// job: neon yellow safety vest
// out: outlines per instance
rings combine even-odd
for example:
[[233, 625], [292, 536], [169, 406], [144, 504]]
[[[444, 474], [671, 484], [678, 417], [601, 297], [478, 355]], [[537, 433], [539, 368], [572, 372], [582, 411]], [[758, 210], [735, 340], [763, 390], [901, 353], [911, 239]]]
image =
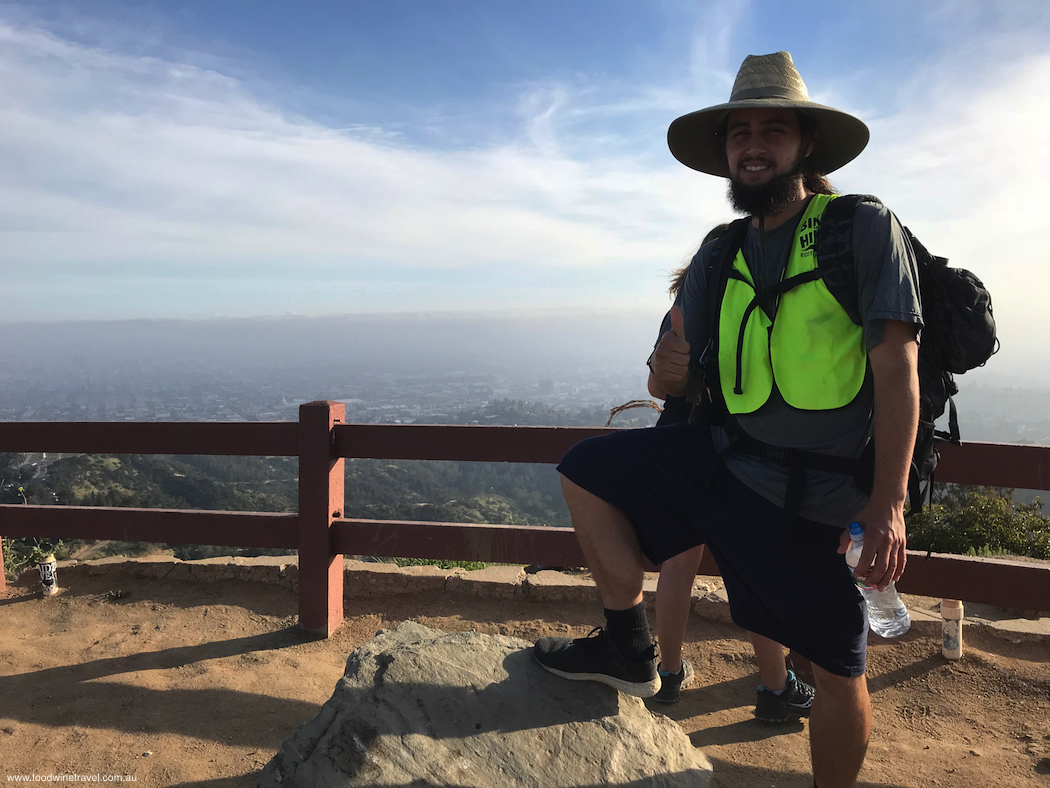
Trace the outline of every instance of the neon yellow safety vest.
[[867, 359], [862, 327], [853, 322], [819, 276], [815, 246], [821, 218], [834, 195], [814, 195], [798, 224], [782, 283], [799, 276], [798, 282], [781, 294], [772, 321], [757, 301], [753, 279], [741, 250], [736, 256], [720, 306], [718, 334], [718, 364], [721, 389], [730, 414], [752, 414], [768, 401], [775, 383], [788, 406], [813, 412], [843, 407], [855, 399], [864, 381]]

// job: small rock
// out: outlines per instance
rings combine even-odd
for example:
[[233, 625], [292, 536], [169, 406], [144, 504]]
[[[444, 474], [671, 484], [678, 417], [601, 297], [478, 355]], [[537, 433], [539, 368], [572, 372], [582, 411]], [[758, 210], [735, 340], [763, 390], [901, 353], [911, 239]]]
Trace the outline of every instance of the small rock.
[[2, 727], [4, 728], [0, 728], [0, 731], [8, 735], [12, 735], [15, 733], [14, 732], [13, 728], [9, 727]]
[[980, 757], [982, 755], [979, 751], [971, 749], [970, 752], [971, 755], [976, 757]]
[[154, 753], [151, 751], [147, 750], [142, 753], [142, 757], [148, 757], [152, 755]]

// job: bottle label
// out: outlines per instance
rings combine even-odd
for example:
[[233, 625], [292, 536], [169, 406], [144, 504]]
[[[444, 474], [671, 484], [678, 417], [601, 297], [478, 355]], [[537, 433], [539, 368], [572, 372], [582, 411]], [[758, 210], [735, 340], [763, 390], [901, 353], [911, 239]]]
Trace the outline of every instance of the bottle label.
[[859, 589], [864, 590], [875, 590], [876, 587], [872, 585], [868, 585], [854, 575], [853, 579], [855, 584]]
[[960, 629], [959, 622], [952, 620], [946, 620], [942, 629], [942, 643], [943, 649], [950, 652], [959, 650], [960, 645], [960, 637], [959, 639]]
[[57, 591], [57, 562], [53, 560], [38, 563], [38, 570], [40, 575], [42, 588], [45, 595], [51, 595]]

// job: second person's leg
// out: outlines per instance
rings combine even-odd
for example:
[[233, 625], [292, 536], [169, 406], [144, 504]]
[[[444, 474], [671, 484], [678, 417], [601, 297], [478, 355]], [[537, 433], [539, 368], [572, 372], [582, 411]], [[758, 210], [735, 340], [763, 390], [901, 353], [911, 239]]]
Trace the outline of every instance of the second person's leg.
[[699, 546], [666, 560], [661, 566], [656, 595], [656, 625], [660, 656], [659, 673], [661, 677], [661, 689], [653, 698], [660, 702], [671, 703], [679, 701], [682, 689], [688, 685], [692, 675], [692, 666], [682, 658], [682, 647], [690, 609], [693, 583], [703, 555], [704, 546]]

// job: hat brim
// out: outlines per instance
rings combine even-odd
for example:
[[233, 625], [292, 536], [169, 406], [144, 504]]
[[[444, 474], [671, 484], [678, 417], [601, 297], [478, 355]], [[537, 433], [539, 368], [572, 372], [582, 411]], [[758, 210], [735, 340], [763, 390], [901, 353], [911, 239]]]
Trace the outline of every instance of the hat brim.
[[817, 142], [809, 158], [813, 171], [822, 174], [833, 172], [851, 161], [863, 151], [871, 135], [866, 125], [859, 119], [842, 111], [814, 103], [787, 99], [761, 98], [735, 101], [707, 108], [681, 116], [672, 122], [668, 130], [668, 145], [675, 158], [688, 167], [709, 174], [726, 178], [731, 178], [723, 145], [716, 134], [730, 112], [738, 109], [763, 108], [796, 109], [810, 115], [817, 121], [819, 132]]

